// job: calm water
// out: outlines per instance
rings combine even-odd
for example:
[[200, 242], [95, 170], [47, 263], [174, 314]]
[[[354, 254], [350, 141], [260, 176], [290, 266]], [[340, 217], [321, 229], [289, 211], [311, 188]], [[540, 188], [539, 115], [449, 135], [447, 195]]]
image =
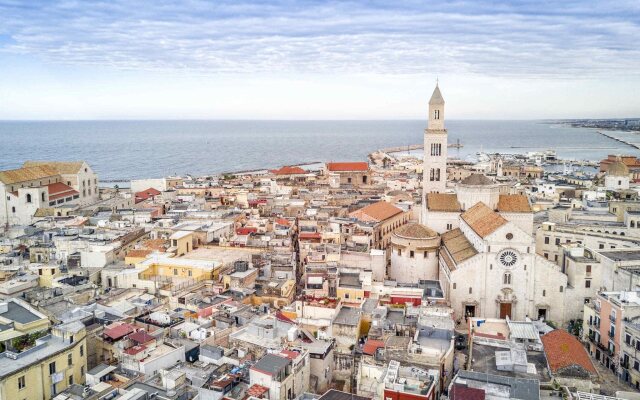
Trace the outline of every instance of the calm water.
[[[0, 169], [17, 168], [26, 159], [87, 160], [103, 179], [124, 179], [162, 176], [172, 174], [204, 174], [263, 168], [314, 161], [349, 160], [365, 160], [369, 153], [380, 148], [421, 143], [426, 121], [399, 121], [88, 121], [56, 122], [0, 122]], [[450, 143], [458, 138], [465, 147], [459, 150], [450, 149], [450, 155], [464, 158], [482, 150], [486, 152], [518, 153], [553, 148], [564, 158], [598, 160], [609, 154], [631, 154], [640, 156], [640, 151], [598, 134], [595, 130], [565, 127], [534, 121], [465, 121], [448, 121]]]

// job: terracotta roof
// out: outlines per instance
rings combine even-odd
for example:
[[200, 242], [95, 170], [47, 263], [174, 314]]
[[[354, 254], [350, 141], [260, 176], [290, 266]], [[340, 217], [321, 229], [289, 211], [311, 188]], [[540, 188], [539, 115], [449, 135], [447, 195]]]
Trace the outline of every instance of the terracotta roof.
[[82, 167], [84, 163], [83, 161], [37, 161], [31, 160], [24, 162], [23, 167], [45, 166], [51, 168], [56, 171], [60, 174], [76, 174]]
[[79, 192], [69, 186], [61, 182], [57, 182], [52, 184], [47, 185], [48, 191], [48, 195], [49, 200], [54, 200], [65, 197], [72, 196], [79, 194]]
[[276, 224], [283, 226], [290, 226], [290, 221], [286, 219], [282, 218], [277, 218], [275, 221]]
[[147, 347], [143, 345], [135, 345], [137, 346], [133, 346], [125, 350], [124, 352], [129, 355], [135, 355], [145, 350]]
[[419, 239], [434, 238], [438, 236], [437, 232], [436, 232], [424, 225], [419, 224], [415, 223], [411, 223], [402, 226], [395, 230], [393, 234], [407, 238], [414, 238]]
[[322, 237], [320, 233], [316, 232], [301, 232], [298, 236], [299, 240], [321, 239], [321, 237]]
[[495, 182], [489, 178], [482, 174], [476, 173], [474, 173], [461, 180], [460, 184], [479, 186], [491, 185], [495, 184]]
[[456, 265], [474, 256], [478, 253], [477, 251], [458, 227], [441, 235], [443, 245], [447, 252], [441, 252], [441, 254], [451, 270], [455, 269]]
[[269, 390], [269, 388], [261, 385], [255, 384], [253, 384], [253, 385], [249, 387], [246, 393], [248, 396], [260, 398], [266, 394]]
[[430, 211], [453, 212], [457, 212], [461, 211], [461, 207], [456, 194], [434, 193], [427, 193], [427, 207]]
[[532, 211], [529, 201], [526, 195], [522, 195], [514, 194], [510, 195], [508, 194], [499, 195], [499, 200], [497, 206], [498, 211], [503, 212], [515, 212], [528, 213]]
[[133, 332], [134, 330], [133, 326], [126, 323], [121, 324], [113, 327], [108, 327], [104, 329], [104, 335], [112, 339], [118, 339], [123, 337]]
[[155, 337], [154, 337], [150, 335], [144, 330], [140, 330], [130, 335], [129, 334], [129, 339], [139, 344], [144, 344], [153, 341], [155, 341]]
[[366, 206], [349, 214], [349, 216], [365, 222], [380, 222], [392, 217], [403, 212], [401, 209], [385, 201], [380, 201], [367, 206]]
[[617, 157], [615, 162], [609, 165], [607, 171], [607, 175], [614, 176], [620, 176], [624, 177], [629, 175], [629, 169], [625, 163], [624, 163], [620, 157]]
[[47, 166], [35, 166], [33, 167], [24, 167], [19, 169], [0, 171], [0, 181], [6, 184], [12, 184], [55, 176], [60, 174], [57, 171]]
[[149, 249], [160, 251], [164, 252], [167, 246], [167, 241], [163, 239], [150, 239], [143, 242], [143, 246]]
[[362, 171], [366, 171], [370, 168], [367, 162], [332, 162], [326, 164], [329, 171], [336, 172], [341, 172]]
[[137, 201], [143, 201], [150, 198], [157, 196], [161, 194], [161, 192], [153, 188], [148, 188], [148, 189], [138, 192], [135, 193], [135, 197]]
[[153, 250], [147, 249], [132, 249], [126, 253], [126, 256], [129, 257], [144, 258], [146, 257], [153, 252]]
[[375, 355], [377, 349], [385, 347], [385, 343], [383, 341], [377, 340], [368, 339], [363, 346], [362, 351], [365, 354], [371, 355]]
[[545, 354], [552, 373], [561, 373], [566, 368], [577, 366], [583, 369], [590, 374], [596, 374], [596, 371], [590, 358], [585, 349], [577, 338], [566, 331], [561, 329], [557, 329], [546, 334], [541, 337], [544, 347]]
[[299, 167], [293, 166], [283, 166], [283, 167], [277, 170], [273, 170], [272, 172], [277, 175], [288, 175], [301, 174], [305, 174], [308, 172], [303, 169]]
[[479, 202], [461, 215], [461, 217], [474, 231], [478, 235], [483, 238], [494, 232], [497, 229], [507, 223], [507, 220], [491, 209], [483, 203]]

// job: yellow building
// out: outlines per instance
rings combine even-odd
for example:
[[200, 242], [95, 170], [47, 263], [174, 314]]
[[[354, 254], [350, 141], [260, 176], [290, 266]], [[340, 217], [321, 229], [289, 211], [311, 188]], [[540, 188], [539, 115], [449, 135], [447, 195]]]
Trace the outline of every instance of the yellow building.
[[55, 265], [42, 265], [37, 267], [38, 279], [38, 285], [41, 287], [52, 287], [54, 279], [61, 275], [60, 268]]
[[176, 255], [181, 256], [186, 254], [193, 249], [193, 232], [187, 231], [178, 231], [170, 236], [171, 246], [167, 251], [175, 251]]
[[[35, 336], [23, 341], [13, 340], [4, 344], [9, 346], [1, 356], [5, 359], [0, 359], [0, 399], [14, 400], [35, 400], [50, 399], [73, 383], [84, 383], [86, 368], [86, 332], [83, 324], [79, 322], [75, 322], [54, 327], [51, 332], [40, 337]], [[18, 318], [29, 319], [31, 314], [29, 310]], [[21, 343], [20, 349], [11, 346]]]
[[[4, 327], [0, 332], [0, 342], [5, 350], [11, 346], [11, 341], [22, 336], [48, 330], [50, 325], [50, 321], [47, 316], [39, 312], [33, 308], [27, 303], [18, 299], [9, 299], [0, 303], [0, 325]], [[4, 360], [0, 360], [1, 365]]]
[[177, 279], [182, 278], [196, 280], [209, 280], [217, 277], [217, 273], [221, 265], [219, 262], [208, 260], [184, 258], [182, 257], [171, 257], [165, 254], [155, 254], [135, 266], [142, 271], [140, 275], [141, 279], [153, 279], [154, 277], [173, 278]]

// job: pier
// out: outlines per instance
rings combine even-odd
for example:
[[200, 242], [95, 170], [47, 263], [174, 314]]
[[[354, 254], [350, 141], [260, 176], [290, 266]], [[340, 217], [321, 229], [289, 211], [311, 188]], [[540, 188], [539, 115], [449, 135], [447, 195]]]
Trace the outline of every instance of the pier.
[[596, 132], [608, 138], [619, 142], [634, 148], [639, 149], [640, 149], [640, 144], [636, 143], [629, 142], [606, 133], [603, 131], [598, 130]]

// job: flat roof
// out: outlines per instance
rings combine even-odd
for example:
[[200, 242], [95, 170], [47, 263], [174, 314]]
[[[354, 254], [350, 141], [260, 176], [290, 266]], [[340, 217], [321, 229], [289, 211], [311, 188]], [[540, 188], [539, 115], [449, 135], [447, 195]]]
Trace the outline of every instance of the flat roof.
[[620, 251], [610, 251], [600, 252], [601, 255], [614, 261], [627, 261], [640, 260], [640, 250], [624, 250]]
[[25, 324], [39, 320], [45, 318], [40, 316], [39, 316], [27, 308], [22, 306], [12, 299], [7, 302], [8, 310], [0, 315], [0, 317], [23, 324]]

